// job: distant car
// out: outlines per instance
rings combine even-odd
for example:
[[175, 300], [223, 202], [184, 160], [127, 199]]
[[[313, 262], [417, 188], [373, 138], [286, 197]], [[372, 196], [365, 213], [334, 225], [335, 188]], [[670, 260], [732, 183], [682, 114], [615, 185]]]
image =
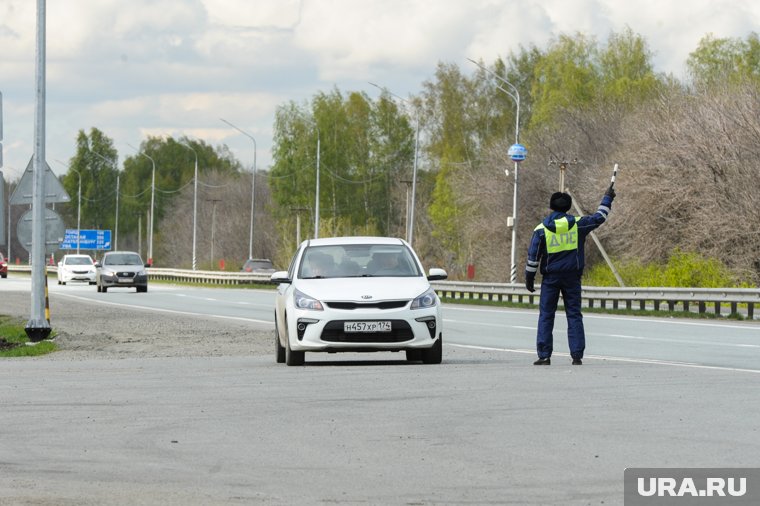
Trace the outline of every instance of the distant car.
[[59, 285], [64, 285], [68, 282], [73, 281], [82, 281], [87, 282], [91, 285], [96, 284], [96, 268], [93, 260], [89, 255], [75, 254], [67, 254], [58, 262], [57, 279]]
[[405, 351], [407, 360], [435, 364], [442, 362], [442, 318], [440, 301], [430, 284], [431, 280], [446, 279], [447, 275], [443, 269], [431, 269], [426, 277], [421, 263], [409, 244], [400, 239], [377, 237], [340, 237], [308, 240], [301, 244], [290, 265], [289, 271], [278, 271], [271, 275], [272, 282], [279, 283], [275, 304], [275, 340], [276, 362], [302, 366], [306, 352], [377, 351]]
[[7, 272], [8, 266], [6, 261], [1, 252], [0, 255], [0, 277], [3, 278], [7, 278], [8, 273]]
[[275, 270], [272, 261], [268, 259], [251, 259], [253, 258], [247, 260], [244, 264], [241, 269], [242, 272], [272, 274]]
[[148, 286], [148, 277], [145, 267], [148, 267], [143, 262], [139, 254], [135, 252], [125, 251], [106, 252], [101, 260], [95, 264], [97, 270], [96, 277], [97, 291], [105, 293], [110, 287], [135, 287], [137, 292], [147, 292]]

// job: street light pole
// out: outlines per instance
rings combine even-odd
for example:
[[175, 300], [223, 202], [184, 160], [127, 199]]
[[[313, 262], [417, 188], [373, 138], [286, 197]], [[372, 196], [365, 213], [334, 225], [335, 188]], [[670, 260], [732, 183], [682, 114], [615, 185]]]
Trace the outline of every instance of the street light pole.
[[179, 144], [191, 150], [195, 155], [194, 178], [193, 216], [193, 223], [192, 246], [192, 270], [196, 270], [196, 256], [197, 234], [197, 204], [198, 182], [198, 157], [196, 151], [187, 143], [181, 143]]
[[[510, 283], [516, 283], [517, 277], [516, 254], [517, 235], [518, 213], [518, 162], [514, 161], [514, 181], [513, 204], [512, 229], [511, 260]], [[468, 60], [489, 74], [508, 86], [511, 91], [506, 90], [498, 85], [496, 87], [515, 101], [516, 105], [515, 138], [515, 144], [519, 144], [520, 97], [518, 89], [511, 83], [494, 72], [473, 60], [468, 58]]]
[[[78, 197], [77, 220], [77, 254], [80, 254], [80, 238], [81, 230], [80, 226], [81, 220], [81, 173], [76, 169], [68, 165], [67, 167], [77, 173], [78, 177]], [[56, 161], [61, 164], [66, 166], [64, 162], [56, 159]], [[10, 247], [10, 240], [9, 242], [9, 249]]]
[[[116, 172], [117, 176], [116, 185], [116, 207], [115, 216], [114, 239], [114, 250], [118, 250], [118, 234], [119, 212], [120, 176], [117, 165], [117, 161], [113, 161], [113, 167]], [[92, 151], [92, 153], [108, 163], [112, 162], [104, 156], [98, 153], [99, 152]]]
[[319, 237], [320, 197], [320, 151], [321, 153], [320, 144], [320, 132], [317, 126], [317, 145], [316, 168], [315, 202], [315, 211], [314, 234], [314, 239]]
[[[411, 209], [409, 213], [409, 219], [407, 229], [407, 235], [406, 239], [409, 244], [412, 245], [414, 234], [414, 222], [416, 195], [416, 188], [418, 165], [419, 139], [419, 131], [420, 127], [419, 116], [419, 112], [415, 107], [415, 146], [413, 166], [412, 186], [411, 205]], [[406, 104], [411, 105], [409, 101], [393, 93], [387, 88], [371, 82], [369, 84], [392, 96], [397, 98]]]
[[150, 218], [148, 244], [148, 263], [151, 267], [153, 263], [153, 243], [154, 221], [155, 188], [156, 165], [154, 159], [145, 153], [130, 145], [133, 149], [137, 150], [138, 154], [147, 157], [152, 163], [152, 172], [151, 195]]
[[244, 135], [251, 139], [254, 145], [254, 159], [252, 177], [251, 194], [252, 192], [251, 201], [251, 210], [249, 242], [249, 258], [253, 258], [253, 248], [254, 226], [255, 196], [256, 159], [257, 147], [256, 141], [254, 137], [228, 121], [222, 118], [219, 119], [222, 121]]

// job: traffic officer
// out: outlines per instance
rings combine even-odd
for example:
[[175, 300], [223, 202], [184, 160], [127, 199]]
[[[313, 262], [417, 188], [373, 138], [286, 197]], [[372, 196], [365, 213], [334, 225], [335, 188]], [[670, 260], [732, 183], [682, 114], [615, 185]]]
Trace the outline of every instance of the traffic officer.
[[585, 347], [585, 337], [581, 309], [581, 278], [584, 267], [584, 243], [587, 235], [605, 222], [615, 196], [612, 183], [605, 193], [597, 210], [593, 215], [577, 218], [567, 213], [572, 205], [572, 198], [567, 193], [557, 192], [551, 195], [549, 206], [552, 211], [534, 230], [529, 248], [526, 269], [526, 288], [531, 292], [535, 291], [534, 284], [536, 273], [539, 269], [542, 275], [537, 336], [537, 350], [538, 358], [533, 365], [550, 365], [553, 348], [553, 328], [559, 295], [562, 294], [568, 325], [568, 340], [573, 365], [581, 365]]

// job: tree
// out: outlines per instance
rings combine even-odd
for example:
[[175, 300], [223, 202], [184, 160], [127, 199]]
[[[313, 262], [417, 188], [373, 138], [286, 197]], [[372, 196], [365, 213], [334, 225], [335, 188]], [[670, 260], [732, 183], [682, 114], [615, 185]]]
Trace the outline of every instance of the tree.
[[699, 85], [711, 86], [723, 83], [739, 83], [748, 78], [756, 79], [760, 78], [760, 40], [757, 34], [753, 32], [744, 40], [737, 38], [716, 38], [711, 33], [701, 39], [697, 48], [689, 56], [687, 60], [687, 66], [693, 81]]

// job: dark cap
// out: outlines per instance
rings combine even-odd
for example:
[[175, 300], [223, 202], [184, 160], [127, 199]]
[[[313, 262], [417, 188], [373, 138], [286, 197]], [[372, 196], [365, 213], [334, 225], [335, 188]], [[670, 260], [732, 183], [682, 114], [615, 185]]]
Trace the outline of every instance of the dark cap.
[[555, 192], [551, 197], [549, 206], [552, 210], [565, 213], [571, 209], [572, 203], [572, 198], [567, 193], [561, 192]]

